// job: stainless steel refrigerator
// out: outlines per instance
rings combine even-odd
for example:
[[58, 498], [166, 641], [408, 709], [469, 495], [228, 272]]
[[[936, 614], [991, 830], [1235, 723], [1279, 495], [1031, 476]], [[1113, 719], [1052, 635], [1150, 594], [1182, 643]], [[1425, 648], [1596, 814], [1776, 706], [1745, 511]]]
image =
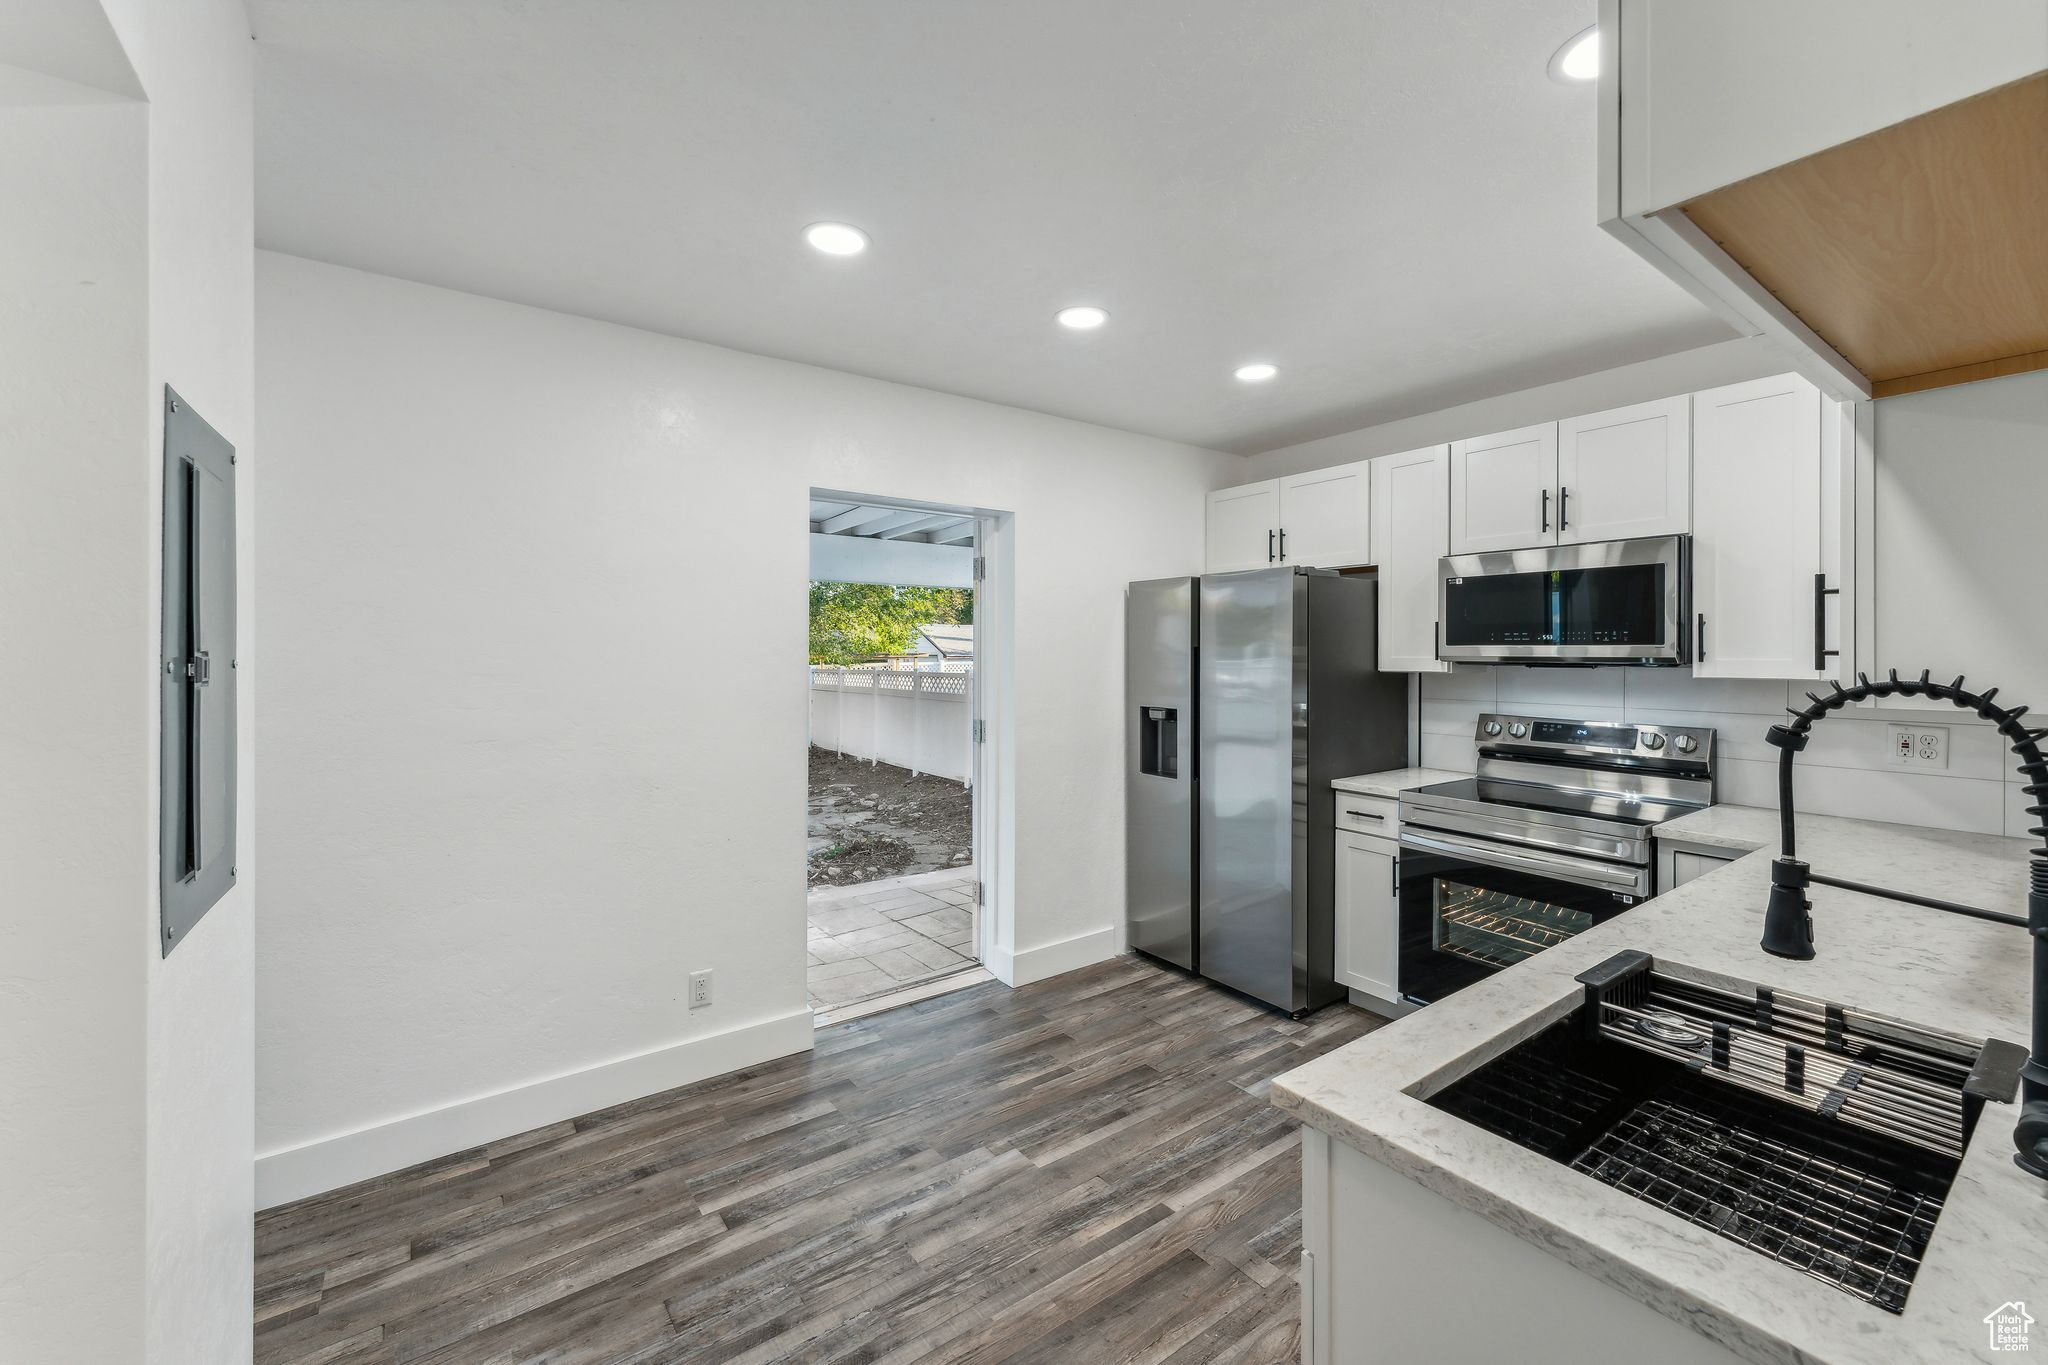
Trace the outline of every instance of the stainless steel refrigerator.
[[1289, 1012], [1304, 1013], [1344, 996], [1333, 976], [1334, 778], [1404, 766], [1407, 761], [1407, 678], [1376, 671], [1377, 584], [1372, 578], [1287, 567], [1220, 575], [1134, 582], [1127, 591], [1127, 925], [1129, 946]]

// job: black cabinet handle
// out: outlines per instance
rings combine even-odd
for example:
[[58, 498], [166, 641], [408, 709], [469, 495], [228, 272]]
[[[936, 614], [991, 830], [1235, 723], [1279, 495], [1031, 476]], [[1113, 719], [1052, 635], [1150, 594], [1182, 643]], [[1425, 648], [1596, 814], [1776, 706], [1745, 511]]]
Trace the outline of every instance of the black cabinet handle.
[[1284, 528], [1281, 528], [1278, 533], [1279, 561], [1283, 563], [1286, 562], [1286, 550], [1285, 546], [1286, 532]]
[[1705, 662], [1707, 658], [1706, 647], [1706, 637], [1705, 616], [1702, 612], [1697, 619], [1697, 641], [1695, 662]]
[[1550, 492], [1547, 487], [1541, 490], [1541, 522], [1540, 531], [1547, 533], [1550, 529], [1549, 510]]
[[1399, 858], [1397, 854], [1391, 861], [1391, 891], [1398, 898], [1400, 888]]
[[1825, 586], [1825, 573], [1816, 573], [1814, 579], [1814, 657], [1813, 668], [1816, 673], [1824, 672], [1826, 658], [1839, 656], [1839, 651], [1825, 648], [1826, 625], [1825, 598], [1831, 595], [1839, 595], [1841, 589], [1830, 589]]
[[1569, 493], [1568, 487], [1560, 486], [1559, 496], [1560, 516], [1560, 531], [1569, 529], [1568, 505]]
[[1275, 532], [1269, 528], [1269, 564], [1275, 562]]

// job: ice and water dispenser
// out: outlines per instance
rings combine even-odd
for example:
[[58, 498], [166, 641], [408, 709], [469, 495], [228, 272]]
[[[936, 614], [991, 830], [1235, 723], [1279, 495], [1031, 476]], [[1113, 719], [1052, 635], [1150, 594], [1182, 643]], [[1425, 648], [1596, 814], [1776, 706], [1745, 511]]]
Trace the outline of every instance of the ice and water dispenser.
[[1141, 774], [1172, 778], [1179, 776], [1179, 709], [1174, 707], [1139, 706], [1139, 770]]

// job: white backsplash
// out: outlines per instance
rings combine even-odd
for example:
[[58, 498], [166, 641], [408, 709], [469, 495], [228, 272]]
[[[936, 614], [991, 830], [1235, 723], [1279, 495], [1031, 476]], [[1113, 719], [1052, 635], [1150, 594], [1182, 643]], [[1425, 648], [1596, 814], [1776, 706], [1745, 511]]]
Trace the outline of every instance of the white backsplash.
[[[1775, 808], [1778, 752], [1765, 742], [1765, 733], [1812, 684], [1694, 679], [1688, 670], [1649, 668], [1539, 668], [1478, 666], [1420, 676], [1420, 762], [1425, 766], [1470, 772], [1476, 765], [1475, 719], [1487, 711], [1567, 719], [1712, 727], [1718, 739], [1718, 798], [1721, 802]], [[1949, 727], [1949, 767], [1938, 771], [1902, 769], [1889, 759], [1888, 726], [1903, 713], [1854, 708], [1832, 714], [1814, 727], [1809, 747], [1797, 759], [1795, 801], [1802, 812], [2024, 837], [2032, 819], [2007, 747], [1990, 726], [1960, 710], [1912, 713], [1913, 719]]]

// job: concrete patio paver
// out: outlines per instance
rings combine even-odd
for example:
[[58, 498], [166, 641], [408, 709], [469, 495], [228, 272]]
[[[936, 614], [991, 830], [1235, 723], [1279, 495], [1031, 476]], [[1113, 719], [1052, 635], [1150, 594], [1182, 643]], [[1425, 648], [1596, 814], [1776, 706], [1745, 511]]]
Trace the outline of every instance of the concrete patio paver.
[[807, 989], [815, 1008], [848, 1004], [975, 965], [972, 950], [975, 870], [971, 866], [812, 892], [809, 902]]

